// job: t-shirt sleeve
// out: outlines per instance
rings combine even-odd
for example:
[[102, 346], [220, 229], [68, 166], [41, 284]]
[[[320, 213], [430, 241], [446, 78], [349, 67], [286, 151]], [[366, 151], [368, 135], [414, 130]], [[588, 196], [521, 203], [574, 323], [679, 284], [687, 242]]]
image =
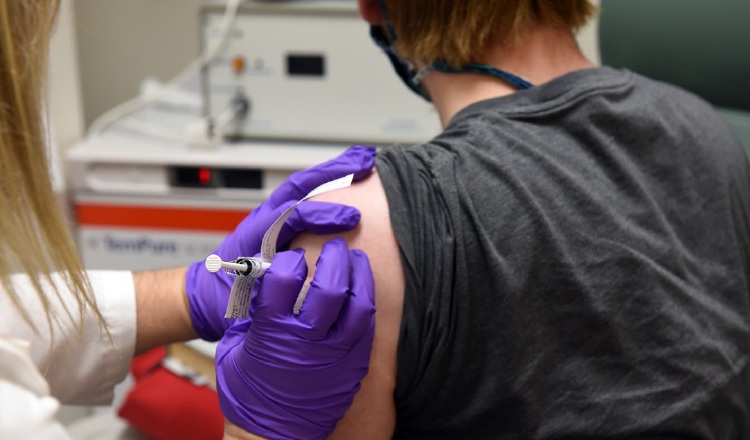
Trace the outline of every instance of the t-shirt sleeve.
[[432, 156], [432, 152], [417, 148], [389, 147], [378, 153], [377, 167], [388, 201], [392, 227], [398, 242], [405, 283], [404, 300], [398, 348], [397, 383], [395, 394], [399, 424], [404, 424], [408, 419], [429, 417], [424, 414], [424, 403], [434, 395], [435, 380], [443, 373], [437, 366], [446, 364], [440, 361], [449, 349], [444, 343], [444, 329], [452, 327], [455, 316], [452, 292], [455, 286], [454, 254], [457, 242], [451, 218], [448, 213], [451, 203], [434, 178], [434, 170], [445, 158]]

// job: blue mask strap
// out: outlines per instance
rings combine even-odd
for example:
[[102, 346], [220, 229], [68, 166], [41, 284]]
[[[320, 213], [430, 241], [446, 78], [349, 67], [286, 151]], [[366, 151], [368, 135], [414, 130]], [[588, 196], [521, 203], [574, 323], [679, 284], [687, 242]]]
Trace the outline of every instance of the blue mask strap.
[[532, 88], [534, 85], [528, 81], [518, 76], [486, 64], [470, 64], [465, 66], [457, 67], [450, 66], [446, 63], [437, 61], [430, 66], [435, 70], [445, 73], [476, 73], [496, 77], [504, 81], [518, 90], [523, 90]]
[[370, 36], [383, 51], [387, 56], [397, 74], [408, 88], [425, 99], [430, 101], [429, 97], [421, 86], [413, 81], [414, 72], [410, 65], [399, 57], [396, 54], [384, 30], [378, 26], [370, 26]]
[[377, 0], [383, 20], [383, 26], [370, 26], [370, 36], [387, 55], [397, 74], [411, 90], [429, 101], [429, 96], [420, 84], [423, 77], [431, 70], [439, 71], [445, 73], [476, 73], [499, 78], [518, 90], [530, 89], [533, 84], [518, 76], [486, 64], [471, 64], [459, 67], [455, 67], [440, 61], [436, 62], [419, 72], [414, 72], [413, 66], [399, 57], [395, 52], [394, 47], [397, 37], [394, 29], [389, 19], [384, 0]]
[[385, 6], [384, 0], [378, 0], [377, 3], [381, 13], [382, 22], [385, 29], [385, 33], [386, 41], [390, 41], [391, 45], [395, 44], [396, 38], [396, 34], [394, 28], [390, 22], [389, 15]]

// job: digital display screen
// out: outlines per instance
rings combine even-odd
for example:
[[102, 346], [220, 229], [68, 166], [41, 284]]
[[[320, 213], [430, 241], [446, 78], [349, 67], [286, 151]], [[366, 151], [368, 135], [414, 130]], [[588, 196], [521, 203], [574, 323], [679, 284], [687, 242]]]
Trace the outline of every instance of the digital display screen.
[[262, 189], [262, 173], [258, 170], [236, 169], [225, 169], [221, 172], [222, 176], [223, 187], [230, 188], [257, 189]]
[[212, 168], [206, 167], [185, 167], [179, 166], [170, 168], [170, 183], [173, 187], [190, 188], [228, 188], [251, 189], [262, 189], [262, 171], [253, 169]]
[[214, 174], [210, 168], [204, 167], [174, 167], [172, 170], [172, 185], [180, 187], [210, 187], [214, 186]]
[[314, 76], [321, 77], [325, 75], [325, 58], [321, 55], [307, 55], [289, 54], [286, 61], [287, 69], [287, 74], [290, 76]]

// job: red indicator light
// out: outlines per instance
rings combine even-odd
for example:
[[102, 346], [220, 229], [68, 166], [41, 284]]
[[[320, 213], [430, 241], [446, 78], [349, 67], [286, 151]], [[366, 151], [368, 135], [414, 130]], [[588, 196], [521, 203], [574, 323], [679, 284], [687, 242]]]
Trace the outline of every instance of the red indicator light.
[[204, 168], [199, 168], [198, 173], [199, 182], [201, 186], [207, 186], [210, 184], [211, 178], [211, 170], [208, 168], [202, 167]]

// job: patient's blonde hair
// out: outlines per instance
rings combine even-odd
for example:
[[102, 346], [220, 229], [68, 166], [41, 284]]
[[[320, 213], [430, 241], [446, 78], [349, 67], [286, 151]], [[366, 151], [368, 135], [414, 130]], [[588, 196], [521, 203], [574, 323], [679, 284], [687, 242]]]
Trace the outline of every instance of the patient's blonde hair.
[[[16, 290], [11, 282], [11, 275], [18, 273], [28, 274], [44, 308], [48, 324], [60, 317], [51, 315], [49, 301], [50, 295], [60, 296], [60, 290], [52, 283], [52, 274], [58, 271], [78, 302], [77, 323], [81, 322], [87, 307], [95, 313], [103, 325], [104, 321], [97, 308], [83, 266], [57, 198], [52, 189], [46, 140], [47, 132], [41, 116], [46, 113], [45, 99], [49, 40], [54, 27], [59, 6], [59, 0], [0, 0], [0, 283], [26, 321], [33, 325], [32, 311], [22, 309], [20, 296], [34, 293]], [[76, 319], [76, 311], [68, 311], [67, 318]], [[51, 286], [44, 286], [46, 280]]]
[[480, 62], [489, 42], [501, 40], [512, 42], [520, 37], [522, 29], [529, 24], [535, 23], [555, 26], [576, 31], [597, 13], [597, 7], [589, 0], [385, 0], [388, 17], [394, 26], [397, 37], [396, 51], [405, 59], [430, 63], [441, 61], [457, 66]]

